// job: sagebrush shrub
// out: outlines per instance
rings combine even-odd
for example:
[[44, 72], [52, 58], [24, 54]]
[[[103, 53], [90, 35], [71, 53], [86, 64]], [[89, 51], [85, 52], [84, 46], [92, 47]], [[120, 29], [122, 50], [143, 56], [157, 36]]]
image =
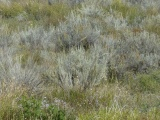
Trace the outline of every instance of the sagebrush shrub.
[[53, 31], [51, 40], [55, 43], [55, 47], [56, 51], [68, 50], [73, 47], [77, 47], [82, 46], [87, 49], [88, 49], [89, 46], [92, 45], [97, 42], [100, 35], [100, 31], [98, 27], [99, 26], [93, 25], [89, 22], [87, 18], [83, 17], [83, 18], [79, 15], [77, 15], [73, 13], [70, 13], [72, 14], [68, 16], [66, 22], [62, 23], [54, 30]]
[[[117, 74], [124, 73], [127, 71], [134, 71], [135, 73], [140, 72], [146, 72], [149, 68], [155, 69], [159, 68], [160, 55], [159, 52], [160, 52], [159, 45], [160, 47], [159, 38], [155, 36], [157, 35], [151, 34], [151, 35], [147, 32], [143, 32], [133, 36], [133, 34], [127, 33], [124, 35], [124, 38], [118, 40], [114, 40], [114, 43], [111, 45], [114, 47], [108, 46], [113, 50], [112, 54], [113, 54], [110, 61], [110, 64]], [[106, 43], [107, 45], [107, 42]]]
[[21, 60], [21, 56], [16, 55], [17, 49], [11, 48], [12, 47], [8, 48], [4, 49], [0, 54], [1, 61], [0, 59], [0, 69], [1, 67], [0, 74], [0, 79], [5, 81], [5, 82], [9, 84], [10, 82], [14, 82], [16, 84], [25, 85], [23, 86], [28, 87], [32, 90], [35, 90], [39, 84], [40, 82], [41, 84], [40, 75], [40, 66], [39, 68], [31, 61], [33, 60], [28, 59], [26, 62], [26, 66], [24, 67], [22, 67]]
[[47, 32], [41, 27], [37, 27], [39, 28], [30, 28], [30, 29], [26, 31], [22, 31], [20, 32], [18, 37], [19, 43], [21, 46], [25, 45], [27, 47], [32, 50], [36, 50], [37, 49], [41, 50], [43, 47], [43, 46], [47, 45], [45, 43], [47, 42], [49, 37]]
[[68, 55], [60, 54], [57, 60], [58, 64], [57, 71], [58, 84], [64, 88], [70, 89], [75, 88], [82, 90], [88, 89], [89, 88], [100, 83], [101, 81], [102, 80], [106, 78], [106, 63], [108, 60], [107, 55], [103, 55], [99, 49], [100, 48], [91, 49], [93, 50], [89, 53], [85, 52], [86, 51], [82, 48], [78, 48], [80, 49], [72, 49]]

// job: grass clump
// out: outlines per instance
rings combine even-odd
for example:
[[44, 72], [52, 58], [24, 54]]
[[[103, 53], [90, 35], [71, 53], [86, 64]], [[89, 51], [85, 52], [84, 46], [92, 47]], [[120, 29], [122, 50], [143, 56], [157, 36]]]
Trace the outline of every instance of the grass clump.
[[45, 20], [44, 18], [45, 25], [49, 27], [50, 25], [57, 26], [59, 22], [65, 21], [66, 20], [65, 15], [66, 17], [69, 12], [70, 12], [71, 8], [68, 6], [64, 4], [54, 4], [51, 6], [45, 7], [45, 5], [41, 11], [42, 12], [42, 16], [45, 16], [46, 18]]
[[160, 80], [159, 71], [154, 71], [156, 72], [151, 72], [150, 74], [146, 75], [147, 74], [142, 74], [138, 75], [136, 79], [130, 79], [131, 84], [130, 82], [131, 89], [134, 91], [143, 92], [145, 92], [154, 93], [159, 92], [160, 88]]
[[94, 111], [88, 114], [80, 114], [79, 116], [80, 120], [91, 120], [89, 119], [96, 120], [125, 120], [123, 119], [131, 120], [135, 120], [150, 119], [159, 119], [160, 116], [159, 115], [158, 109], [156, 109], [154, 108], [149, 111], [147, 115], [145, 115], [141, 113], [136, 110], [129, 110], [121, 108], [105, 108], [107, 109], [103, 109], [97, 112], [98, 111]]
[[2, 16], [2, 18], [11, 18], [15, 17], [19, 14], [23, 12], [24, 10], [23, 6], [17, 3], [13, 3], [13, 5], [9, 6], [11, 5], [1, 4], [0, 7], [0, 12]]
[[158, 24], [160, 23], [159, 19], [160, 17], [158, 14], [157, 16], [147, 17], [143, 22], [144, 26], [143, 26], [145, 30], [150, 31], [148, 32], [153, 33], [159, 35], [160, 35], [160, 28]]
[[1, 92], [0, 97], [0, 119], [7, 120], [15, 119], [17, 114], [21, 111], [19, 110], [18, 106], [17, 101], [26, 90], [26, 89], [24, 86], [23, 88], [19, 85], [15, 84], [15, 82], [9, 81], [11, 82], [1, 81], [0, 84], [0, 88]]
[[135, 21], [139, 16], [141, 20], [144, 16], [145, 15], [139, 6], [133, 5], [131, 6], [130, 4], [130, 6], [123, 2], [121, 1], [123, 0], [114, 0], [112, 4], [111, 3], [111, 8], [109, 9], [117, 10], [115, 11], [120, 12], [124, 19], [125, 18], [126, 18], [128, 22], [128, 24], [132, 24], [130, 25], [134, 24]]
[[[57, 3], [51, 6], [48, 5], [43, 3], [44, 4], [34, 2], [30, 2], [26, 4], [19, 3], [15, 2], [13, 2], [13, 3], [9, 5], [3, 4], [0, 5], [0, 12], [2, 19], [3, 24], [7, 24], [10, 28], [11, 26], [12, 31], [17, 30], [24, 29], [29, 27], [33, 27], [37, 25], [43, 24], [45, 28], [49, 28], [49, 26], [56, 26], [61, 22], [66, 20], [65, 17], [69, 13], [72, 8], [65, 4], [63, 4]], [[25, 27], [24, 25], [25, 23]], [[15, 29], [16, 28], [18, 29]]]

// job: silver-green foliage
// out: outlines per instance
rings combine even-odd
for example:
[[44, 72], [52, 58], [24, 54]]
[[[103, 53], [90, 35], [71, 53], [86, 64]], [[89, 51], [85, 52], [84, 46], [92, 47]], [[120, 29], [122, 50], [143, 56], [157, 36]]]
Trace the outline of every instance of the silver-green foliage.
[[45, 28], [41, 27], [36, 27], [38, 28], [29, 28], [29, 30], [23, 31], [22, 31], [18, 34], [17, 39], [20, 41], [18, 41], [20, 45], [24, 45], [30, 49], [33, 49], [47, 47], [45, 46], [47, 42], [48, 45], [49, 37], [48, 32], [43, 29]]
[[66, 55], [67, 54], [60, 54], [57, 60], [58, 65], [57, 70], [57, 76], [59, 84], [64, 88], [69, 88], [69, 89], [73, 88], [77, 88], [83, 90], [93, 86], [100, 83], [102, 79], [104, 79], [106, 76], [106, 72], [107, 68], [106, 64], [109, 58], [109, 54], [107, 54], [103, 55], [103, 53], [100, 49], [102, 48], [95, 48], [91, 50], [92, 51], [88, 53], [82, 48], [78, 48], [80, 49], [72, 49], [70, 53]]
[[[76, 11], [72, 12], [66, 17], [66, 21], [61, 23], [55, 27], [51, 26], [48, 31], [41, 27], [31, 28], [12, 35], [3, 34], [0, 32], [0, 45], [2, 50], [0, 55], [1, 59], [0, 64], [1, 69], [0, 74], [0, 78], [8, 81], [14, 79], [18, 81], [22, 81], [31, 85], [41, 79], [40, 68], [43, 68], [43, 71], [51, 71], [45, 74], [54, 74], [54, 80], [57, 80], [58, 84], [64, 88], [74, 88], [85, 89], [97, 84], [99, 84], [101, 80], [105, 78], [109, 78], [115, 75], [119, 79], [128, 71], [141, 72], [146, 71], [151, 68], [154, 69], [158, 69], [160, 66], [160, 45], [159, 41], [160, 39], [157, 35], [151, 34], [145, 31], [140, 31], [136, 33], [132, 32], [133, 26], [128, 25], [126, 18], [123, 18], [121, 14], [111, 9], [106, 12], [103, 8], [104, 6], [108, 6], [113, 2], [110, 0], [88, 0], [90, 1], [85, 0], [81, 7]], [[42, 62], [39, 66], [35, 64], [31, 61], [26, 60], [27, 62], [25, 67], [22, 67], [21, 63], [21, 57], [25, 58], [21, 50], [27, 52], [29, 48], [29, 54], [39, 51], [41, 56], [45, 57], [46, 62], [58, 63], [54, 66], [52, 64], [48, 70], [46, 64]], [[140, 20], [140, 25], [136, 22], [140, 27], [147, 25], [152, 26], [158, 26], [159, 22], [159, 15], [153, 16], [148, 19], [147, 16], [144, 20]], [[150, 6], [147, 1], [149, 0], [145, 0], [141, 3], [143, 7], [144, 6], [143, 10]], [[154, 0], [154, 4], [158, 4], [158, 0]], [[131, 3], [136, 1], [129, 0], [125, 0]], [[81, 2], [84, 0], [80, 0], [77, 2]], [[53, 61], [52, 57], [55, 57]], [[113, 33], [110, 32], [112, 29]], [[75, 2], [77, 0], [72, 0]], [[61, 52], [64, 50], [66, 52]], [[32, 54], [30, 58], [32, 59]], [[52, 67], [52, 71], [50, 70]]]
[[16, 55], [17, 51], [17, 49], [13, 47], [6, 47], [2, 49], [0, 53], [0, 82], [2, 81], [6, 83], [7, 84], [11, 82], [15, 82], [13, 83], [23, 85], [29, 86], [32, 89], [36, 88], [37, 86], [40, 82], [40, 73], [41, 69], [35, 65], [30, 61], [28, 61], [26, 66], [23, 68], [21, 64], [21, 57]]
[[160, 61], [160, 44], [159, 39], [156, 35], [152, 34], [151, 35], [147, 32], [144, 31], [144, 32], [137, 34], [139, 35], [134, 35], [130, 33], [124, 33], [124, 37], [118, 40], [115, 40], [114, 44], [112, 44], [112, 49], [114, 49], [114, 52], [110, 62], [111, 62], [112, 68], [114, 68], [117, 72], [118, 73], [124, 73], [128, 71], [134, 71], [135, 73], [140, 72], [146, 72], [148, 69], [153, 68], [151, 69], [156, 69], [160, 67], [159, 65]]
[[53, 31], [51, 40], [54, 42], [56, 51], [61, 51], [63, 49], [67, 50], [73, 47], [83, 46], [86, 47], [90, 45], [92, 45], [97, 42], [100, 35], [100, 31], [97, 25], [92, 25], [88, 19], [84, 16], [85, 17], [82, 17], [79, 15], [72, 13], [68, 16], [66, 22], [62, 23], [54, 30]]

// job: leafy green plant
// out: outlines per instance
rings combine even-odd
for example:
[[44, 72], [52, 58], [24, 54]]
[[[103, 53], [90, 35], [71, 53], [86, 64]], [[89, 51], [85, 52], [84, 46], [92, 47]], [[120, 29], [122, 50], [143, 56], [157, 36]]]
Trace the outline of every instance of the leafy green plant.
[[22, 97], [22, 99], [20, 101], [20, 105], [21, 105], [24, 117], [24, 118], [28, 119], [33, 118], [40, 118], [42, 115], [43, 114], [41, 108], [41, 101], [34, 99], [36, 98], [30, 97], [32, 98]]
[[[70, 118], [71, 116], [67, 115], [67, 112], [65, 110], [61, 109], [54, 105], [46, 103], [33, 97], [27, 97], [23, 96], [21, 100], [19, 101], [19, 105], [20, 105], [22, 112], [22, 116], [20, 116], [26, 119], [41, 119], [46, 120], [50, 119], [59, 120], [66, 120]], [[72, 120], [74, 118], [72, 115]]]

